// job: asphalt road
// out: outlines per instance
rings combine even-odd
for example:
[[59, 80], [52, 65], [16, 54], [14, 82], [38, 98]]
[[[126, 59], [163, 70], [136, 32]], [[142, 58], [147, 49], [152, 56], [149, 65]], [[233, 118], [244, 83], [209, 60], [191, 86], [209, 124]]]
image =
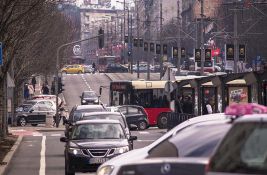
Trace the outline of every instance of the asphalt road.
[[[12, 128], [12, 132], [18, 135], [24, 135], [23, 139], [9, 166], [5, 175], [30, 175], [28, 174], [37, 175], [60, 175], [64, 174], [64, 143], [62, 143], [58, 140], [63, 136], [63, 131], [54, 131], [50, 132], [40, 131], [36, 131], [36, 129], [32, 127], [19, 127], [15, 128]], [[91, 89], [98, 92], [100, 86], [108, 87], [111, 80], [112, 79], [104, 74], [97, 74], [91, 75], [85, 74], [83, 75], [66, 75], [62, 78], [65, 85], [64, 95], [69, 111], [75, 104], [80, 104], [80, 100], [79, 96], [81, 95], [82, 91]], [[142, 131], [132, 131], [132, 135], [136, 135], [138, 138], [138, 140], [134, 142], [134, 149], [141, 148], [151, 143], [158, 138], [164, 134], [167, 130], [161, 130], [157, 128], [149, 128], [148, 130]], [[109, 95], [108, 88], [105, 88], [101, 97], [101, 102], [108, 104], [109, 99]], [[128, 74], [124, 74], [125, 78], [127, 78]]]

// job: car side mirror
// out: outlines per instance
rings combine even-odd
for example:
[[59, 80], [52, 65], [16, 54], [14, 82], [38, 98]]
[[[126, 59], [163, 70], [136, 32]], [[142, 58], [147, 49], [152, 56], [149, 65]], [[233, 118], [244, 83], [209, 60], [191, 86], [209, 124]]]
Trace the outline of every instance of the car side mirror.
[[130, 136], [129, 141], [132, 141], [137, 140], [137, 136]]
[[67, 142], [69, 140], [65, 137], [61, 137], [60, 140], [62, 142]]

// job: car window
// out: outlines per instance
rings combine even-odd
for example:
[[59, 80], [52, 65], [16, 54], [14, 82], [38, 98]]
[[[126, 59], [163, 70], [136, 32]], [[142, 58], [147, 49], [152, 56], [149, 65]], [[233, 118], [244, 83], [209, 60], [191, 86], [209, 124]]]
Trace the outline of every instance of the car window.
[[78, 110], [74, 111], [72, 119], [69, 120], [72, 120], [74, 122], [80, 120], [82, 116], [83, 113], [93, 112], [97, 112], [106, 111], [104, 109], [99, 107], [100, 108], [91, 108], [80, 110]]
[[131, 114], [142, 114], [142, 113], [139, 108], [135, 107], [128, 107], [128, 113]]
[[107, 119], [116, 120], [120, 121], [120, 122], [124, 128], [126, 128], [126, 124], [122, 116], [120, 115], [113, 115], [107, 114], [109, 115], [96, 115], [82, 116], [84, 117], [81, 119], [86, 120], [103, 119]]
[[88, 98], [97, 97], [96, 93], [94, 92], [84, 92], [83, 95], [84, 98]]
[[210, 157], [214, 149], [219, 142], [230, 128], [230, 124], [222, 123], [224, 124], [204, 125], [206, 124], [194, 125], [186, 128], [179, 132], [171, 138], [166, 140], [159, 144], [157, 146], [150, 150], [148, 158], [157, 157]]
[[120, 124], [116, 124], [112, 123], [113, 124], [105, 123], [89, 123], [91, 124], [87, 124], [77, 125], [74, 129], [74, 130], [72, 134], [72, 138], [73, 140], [88, 139], [124, 139], [126, 138], [122, 128]]
[[[220, 145], [218, 149], [213, 157], [211, 161], [210, 166], [211, 171], [220, 172], [230, 172], [252, 174], [267, 174], [267, 123], [255, 123], [251, 122], [249, 123], [239, 123], [234, 126], [229, 132], [225, 138]], [[229, 160], [232, 162], [229, 165]]]

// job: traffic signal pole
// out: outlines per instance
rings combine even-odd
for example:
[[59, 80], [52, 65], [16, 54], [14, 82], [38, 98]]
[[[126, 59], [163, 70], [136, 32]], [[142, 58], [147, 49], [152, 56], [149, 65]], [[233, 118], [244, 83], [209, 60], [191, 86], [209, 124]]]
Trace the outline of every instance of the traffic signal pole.
[[140, 64], [140, 55], [141, 57], [140, 50], [140, 33], [139, 29], [140, 31], [140, 27], [139, 24], [140, 26], [139, 11], [139, 6], [138, 1], [135, 1], [136, 8], [137, 12], [137, 37], [138, 41], [137, 48], [137, 55], [136, 53], [137, 57], [137, 77], [139, 80], [140, 76], [140, 72], [139, 67], [140, 69], [139, 65], [140, 66], [139, 62]]
[[201, 36], [201, 75], [204, 75], [204, 66], [205, 56], [204, 41], [204, 0], [201, 0], [201, 30], [200, 28]]
[[237, 64], [239, 55], [238, 42], [238, 33], [237, 29], [238, 31], [237, 25], [238, 21], [237, 14], [237, 9], [235, 9], [234, 12], [234, 73], [238, 73], [237, 68]]
[[178, 31], [177, 42], [178, 54], [177, 67], [177, 71], [178, 75], [180, 75], [181, 69], [181, 30], [180, 15], [180, 7], [179, 0], [177, 0], [177, 22], [178, 26], [177, 27]]
[[71, 42], [67, 43], [66, 43], [62, 45], [57, 48], [56, 67], [56, 82], [55, 86], [56, 98], [56, 126], [58, 129], [59, 125], [59, 115], [58, 111], [59, 109], [58, 107], [59, 103], [58, 105], [59, 88], [58, 83], [59, 85], [59, 68], [60, 70], [59, 61], [59, 56], [61, 49], [65, 48], [65, 47], [79, 43], [90, 40], [95, 39], [101, 37], [105, 36], [103, 35], [105, 34], [100, 34], [102, 35], [99, 35], [89, 38], [84, 39]]
[[163, 51], [162, 47], [163, 49], [162, 41], [162, 37], [163, 23], [162, 25], [163, 21], [162, 6], [162, 0], [160, 2], [160, 49], [161, 47], [160, 54], [160, 59], [159, 57], [160, 61], [159, 59], [160, 63], [160, 81], [163, 76]]

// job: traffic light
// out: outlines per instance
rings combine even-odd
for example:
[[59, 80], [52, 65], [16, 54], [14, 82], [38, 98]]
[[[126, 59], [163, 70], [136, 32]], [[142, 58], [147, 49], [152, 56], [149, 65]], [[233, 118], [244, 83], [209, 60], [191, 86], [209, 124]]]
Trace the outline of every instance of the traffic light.
[[211, 61], [211, 49], [205, 49], [205, 61]]
[[101, 27], [98, 32], [98, 41], [99, 47], [101, 50], [104, 46], [104, 31]]
[[143, 39], [139, 39], [139, 47], [143, 47], [143, 41], [144, 43]]
[[164, 44], [163, 47], [163, 54], [166, 55], [168, 54], [168, 49], [167, 44]]
[[195, 56], [195, 62], [201, 62], [201, 49], [195, 49], [195, 53], [194, 58]]
[[138, 39], [136, 37], [134, 40], [133, 46], [134, 44], [134, 47], [137, 47], [138, 45]]
[[234, 60], [234, 45], [232, 44], [226, 44], [226, 60]]
[[172, 50], [172, 57], [174, 58], [178, 58], [178, 47], [173, 47]]
[[184, 58], [186, 57], [186, 52], [185, 48], [181, 48], [181, 57]]
[[156, 54], [159, 54], [157, 55], [161, 54], [161, 45], [160, 44], [156, 44]]
[[239, 45], [239, 61], [245, 61], [246, 54], [246, 50], [245, 45]]
[[128, 43], [128, 36], [125, 36], [125, 43]]

